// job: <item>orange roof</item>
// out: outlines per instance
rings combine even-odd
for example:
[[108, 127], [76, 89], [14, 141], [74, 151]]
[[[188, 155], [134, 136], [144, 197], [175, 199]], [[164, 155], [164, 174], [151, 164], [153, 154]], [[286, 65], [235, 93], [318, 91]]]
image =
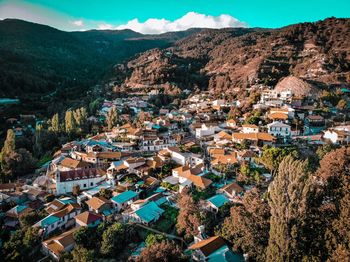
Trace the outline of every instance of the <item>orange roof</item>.
[[247, 128], [257, 128], [259, 127], [253, 124], [243, 124], [242, 127]]
[[233, 190], [239, 193], [243, 191], [243, 188], [236, 183], [234, 182], [232, 183], [227, 185], [222, 188], [222, 190], [223, 190], [231, 194]]
[[73, 159], [67, 157], [63, 159], [60, 163], [60, 165], [65, 166], [63, 167], [74, 168], [81, 168], [90, 166], [91, 165], [85, 162]]
[[97, 210], [109, 202], [106, 198], [102, 197], [93, 197], [87, 201], [86, 202], [87, 205], [95, 210]]
[[216, 155], [220, 155], [225, 153], [224, 149], [222, 148], [210, 148], [209, 151], [210, 156]]
[[196, 249], [200, 249], [202, 252], [206, 257], [208, 256], [223, 246], [226, 245], [225, 241], [219, 236], [214, 236], [196, 243], [189, 247], [189, 249], [193, 250]]
[[277, 119], [280, 120], [286, 120], [288, 119], [288, 115], [287, 114], [281, 113], [275, 112], [277, 113], [270, 113], [268, 116], [268, 118], [275, 120]]
[[267, 133], [258, 132], [260, 133], [233, 133], [232, 136], [233, 139], [242, 140], [246, 139], [247, 140], [252, 140], [256, 141], [260, 140], [265, 141], [274, 141], [275, 137]]
[[212, 184], [212, 180], [199, 176], [195, 175], [190, 175], [186, 178], [193, 182], [194, 185], [203, 189], [204, 189], [211, 185]]
[[233, 119], [230, 119], [225, 122], [232, 124], [235, 124], [237, 122]]
[[231, 135], [225, 132], [226, 131], [223, 131], [219, 132], [216, 136], [221, 139], [229, 139], [227, 140], [231, 139]]
[[52, 252], [58, 257], [64, 252], [67, 247], [75, 243], [73, 233], [79, 228], [74, 228], [70, 230], [65, 232], [58, 236], [53, 237], [43, 242], [44, 246]]
[[53, 213], [54, 216], [59, 217], [63, 217], [77, 209], [82, 209], [80, 205], [76, 203], [71, 203], [69, 204], [65, 207], [65, 208]]
[[89, 211], [86, 211], [82, 213], [76, 216], [75, 215], [75, 220], [77, 220], [81, 222], [81, 224], [88, 225], [93, 222], [97, 220], [102, 219], [102, 215], [101, 217], [100, 215]]
[[236, 154], [231, 154], [227, 155], [221, 154], [223, 155], [215, 155], [213, 160], [211, 162], [212, 165], [225, 164], [233, 164], [238, 162], [236, 156]]

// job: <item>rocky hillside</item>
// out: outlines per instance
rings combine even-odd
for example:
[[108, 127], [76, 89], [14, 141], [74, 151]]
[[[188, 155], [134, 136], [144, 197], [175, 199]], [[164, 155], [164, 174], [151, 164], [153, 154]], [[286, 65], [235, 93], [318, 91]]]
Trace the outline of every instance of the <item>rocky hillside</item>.
[[127, 76], [124, 83], [126, 87], [145, 87], [160, 86], [170, 93], [183, 89], [208, 89], [218, 93], [231, 91], [236, 87], [243, 88], [256, 84], [274, 86], [283, 78], [291, 75], [299, 78], [315, 87], [338, 85], [348, 85], [350, 81], [350, 19], [342, 19], [331, 18], [315, 23], [304, 23], [273, 30], [257, 29], [240, 29], [202, 30], [183, 39], [168, 48], [149, 50], [127, 64]]

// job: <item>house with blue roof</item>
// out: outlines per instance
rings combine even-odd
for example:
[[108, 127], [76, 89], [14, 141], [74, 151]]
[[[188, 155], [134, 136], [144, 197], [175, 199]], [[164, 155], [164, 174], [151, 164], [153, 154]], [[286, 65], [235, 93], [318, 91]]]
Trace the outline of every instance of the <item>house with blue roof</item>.
[[26, 205], [20, 204], [22, 205], [18, 205], [12, 208], [5, 213], [5, 225], [7, 226], [14, 227], [18, 225], [19, 223], [19, 219], [20, 217], [29, 213], [34, 212], [34, 210]]
[[129, 218], [137, 222], [139, 222], [145, 224], [149, 224], [158, 220], [164, 212], [164, 210], [158, 206], [155, 202], [149, 202], [137, 210], [129, 214]]
[[138, 193], [134, 192], [136, 191], [128, 190], [113, 197], [111, 200], [112, 204], [118, 213], [121, 209], [125, 209], [130, 205], [136, 200], [138, 199]]
[[82, 209], [80, 205], [76, 203], [68, 203], [64, 208], [52, 213], [32, 226], [37, 227], [42, 229], [46, 235], [58, 229], [65, 229], [71, 227], [75, 225], [75, 222], [74, 217], [79, 214], [80, 214]]
[[230, 200], [223, 194], [219, 194], [215, 195], [206, 200], [208, 209], [215, 212], [218, 212], [219, 208], [225, 205], [225, 204], [230, 202]]

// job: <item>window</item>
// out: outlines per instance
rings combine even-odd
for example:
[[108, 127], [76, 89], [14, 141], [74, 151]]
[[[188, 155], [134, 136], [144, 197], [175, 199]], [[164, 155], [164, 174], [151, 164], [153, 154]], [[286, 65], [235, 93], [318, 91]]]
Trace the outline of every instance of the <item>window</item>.
[[85, 189], [86, 185], [86, 184], [84, 184], [83, 186]]
[[91, 181], [90, 186], [93, 186], [93, 182], [92, 183]]

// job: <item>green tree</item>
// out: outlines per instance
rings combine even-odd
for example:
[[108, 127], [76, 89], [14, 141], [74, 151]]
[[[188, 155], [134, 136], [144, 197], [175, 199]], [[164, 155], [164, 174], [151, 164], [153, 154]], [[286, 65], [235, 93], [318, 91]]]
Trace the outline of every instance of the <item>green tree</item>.
[[77, 109], [73, 112], [73, 114], [74, 120], [78, 129], [79, 132], [84, 132], [86, 130], [87, 120], [88, 115], [87, 112], [86, 108], [82, 107]]
[[95, 232], [95, 230], [94, 228], [86, 227], [81, 227], [76, 231], [74, 232], [73, 236], [76, 243], [78, 245], [88, 249], [92, 249], [96, 247], [96, 241], [98, 238]]
[[110, 199], [112, 196], [112, 192], [111, 190], [106, 188], [102, 188], [101, 190], [100, 188], [99, 195], [107, 199]]
[[57, 112], [55, 115], [54, 114], [50, 121], [50, 125], [48, 129], [50, 131], [54, 133], [59, 133], [60, 131], [60, 127], [59, 116]]
[[294, 155], [292, 156], [296, 157], [298, 156], [298, 152], [294, 148], [282, 147], [278, 147], [280, 148], [274, 147], [264, 146], [263, 148], [263, 152], [261, 157], [257, 159], [257, 161], [264, 165], [266, 168], [273, 172], [277, 170], [279, 166], [279, 165], [284, 158], [289, 155]]
[[166, 237], [164, 235], [160, 234], [155, 234], [151, 233], [147, 235], [145, 242], [147, 247], [148, 247], [155, 244], [156, 243], [162, 242], [162, 241], [166, 240]]
[[76, 124], [74, 119], [73, 112], [71, 110], [67, 110], [69, 111], [66, 111], [65, 116], [65, 129], [66, 133], [70, 134], [76, 131]]
[[7, 136], [0, 154], [0, 159], [1, 169], [2, 177], [1, 175], [2, 180], [6, 180], [10, 178], [15, 175], [26, 173], [32, 169], [34, 164], [34, 160], [30, 152], [23, 148], [16, 150], [15, 142], [16, 143], [15, 135], [12, 129], [8, 129]]
[[104, 231], [102, 235], [102, 239], [100, 251], [101, 254], [107, 257], [112, 257], [116, 255], [122, 250], [125, 245], [125, 228], [123, 224], [119, 223], [115, 223], [109, 227]]
[[71, 254], [73, 256], [65, 261], [69, 262], [67, 261], [78, 262], [92, 262], [96, 261], [96, 258], [95, 253], [93, 250], [89, 250], [79, 245], [76, 245]]
[[307, 171], [307, 161], [296, 160], [291, 156], [287, 156], [279, 165], [277, 176], [274, 179], [269, 188], [269, 202], [271, 213], [270, 225], [269, 242], [267, 252], [267, 261], [301, 261], [306, 253], [305, 250], [306, 245], [305, 240], [304, 230], [306, 218], [308, 211], [308, 198], [310, 197], [312, 176]]
[[118, 113], [116, 107], [112, 107], [107, 114], [106, 121], [108, 130], [112, 130], [112, 129], [117, 123], [118, 117]]

